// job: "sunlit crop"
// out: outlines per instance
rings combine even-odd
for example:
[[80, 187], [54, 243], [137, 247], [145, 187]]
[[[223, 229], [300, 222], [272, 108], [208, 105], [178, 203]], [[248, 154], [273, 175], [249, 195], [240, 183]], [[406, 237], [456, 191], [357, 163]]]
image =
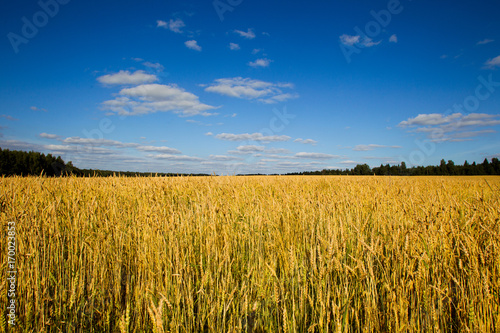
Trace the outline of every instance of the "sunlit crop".
[[[24, 332], [409, 332], [498, 332], [500, 328], [500, 177], [314, 177], [270, 177], [100, 178], [61, 178], [27, 177], [0, 178], [0, 220], [3, 226], [14, 220], [17, 228], [18, 309], [16, 330]], [[6, 312], [6, 241], [1, 240], [0, 308]], [[1, 316], [0, 331], [7, 328], [6, 316]]]

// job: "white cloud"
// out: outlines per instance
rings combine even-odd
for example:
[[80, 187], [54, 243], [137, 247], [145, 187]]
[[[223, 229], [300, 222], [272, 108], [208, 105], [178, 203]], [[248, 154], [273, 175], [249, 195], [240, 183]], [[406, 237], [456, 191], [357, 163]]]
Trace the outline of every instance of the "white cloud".
[[338, 163], [343, 164], [350, 165], [353, 164], [357, 164], [357, 162], [352, 160], [345, 160]]
[[401, 146], [397, 146], [395, 145], [391, 146], [375, 144], [370, 144], [366, 145], [356, 145], [353, 149], [353, 151], [370, 151], [379, 148], [393, 148], [395, 149], [402, 148]]
[[54, 139], [59, 139], [60, 137], [60, 136], [53, 134], [44, 133], [40, 133], [39, 135], [41, 138]]
[[455, 141], [460, 141], [471, 140], [472, 137], [490, 133], [494, 133], [490, 130], [471, 131], [468, 129], [475, 127], [487, 127], [500, 125], [500, 114], [495, 115], [480, 113], [473, 113], [466, 115], [457, 113], [447, 116], [440, 114], [420, 114], [416, 117], [401, 122], [397, 127], [408, 128], [410, 132], [419, 133], [426, 133], [429, 138], [434, 142]]
[[289, 149], [279, 148], [269, 148], [264, 151], [267, 154], [291, 154], [291, 151], [287, 150]]
[[135, 148], [135, 149], [145, 152], [157, 152], [171, 154], [179, 154], [182, 153], [178, 150], [173, 148], [162, 146], [146, 146], [140, 145]]
[[307, 144], [316, 145], [317, 143], [318, 142], [312, 139], [306, 139], [298, 138], [293, 141], [295, 142], [301, 143], [303, 144]]
[[297, 98], [298, 94], [293, 93], [293, 94], [283, 92], [284, 88], [292, 89], [293, 85], [289, 83], [274, 83], [251, 79], [249, 78], [236, 77], [234, 78], [228, 78], [216, 79], [212, 84], [205, 88], [205, 91], [242, 99], [250, 99], [248, 100], [256, 99], [261, 102], [269, 104], [272, 103], [282, 102], [293, 98]]
[[478, 44], [475, 45], [482, 45], [487, 44], [495, 41], [492, 39], [485, 39], [483, 40], [482, 40], [476, 43]]
[[240, 153], [250, 153], [261, 152], [265, 151], [265, 147], [264, 146], [248, 145], [244, 145], [242, 146], [238, 146], [237, 149]]
[[204, 134], [207, 136], [213, 136], [213, 133], [212, 132], [208, 132]]
[[181, 28], [185, 27], [185, 23], [180, 19], [174, 19], [176, 20], [170, 19], [169, 22], [166, 22], [161, 20], [157, 20], [157, 27], [162, 27], [173, 32], [178, 33], [182, 33]]
[[265, 58], [261, 58], [263, 59], [258, 59], [252, 62], [249, 62], [248, 65], [255, 68], [260, 67], [268, 67], [272, 61], [272, 60]]
[[203, 49], [198, 45], [196, 40], [190, 40], [185, 42], [186, 47], [193, 50], [200, 51]]
[[398, 125], [400, 127], [414, 126], [418, 125], [422, 126], [433, 125], [438, 125], [447, 123], [462, 116], [460, 113], [456, 113], [449, 116], [445, 116], [441, 114], [434, 113], [432, 114], [420, 114], [416, 116], [418, 117], [413, 118], [409, 118], [408, 120], [400, 122]]
[[369, 38], [365, 38], [361, 43], [362, 46], [366, 47], [370, 47], [378, 45], [382, 42], [381, 41], [375, 42], [371, 39]]
[[352, 46], [358, 43], [359, 43], [361, 37], [358, 35], [353, 36], [345, 34], [344, 34], [339, 37], [342, 44], [349, 46]]
[[209, 159], [216, 161], [226, 161], [243, 160], [240, 158], [232, 156], [220, 155], [211, 155], [210, 154]]
[[485, 63], [485, 67], [488, 68], [492, 69], [496, 67], [500, 67], [500, 55], [492, 59], [490, 59]]
[[150, 155], [149, 157], [156, 159], [170, 160], [173, 161], [200, 161], [203, 159], [202, 158], [184, 155], [161, 154], [156, 154], [158, 155]]
[[361, 40], [361, 36], [357, 35], [350, 35], [344, 34], [340, 36], [339, 35], [340, 42], [345, 45], [349, 46], [353, 46], [356, 45], [360, 47], [370, 47], [378, 45], [382, 42], [381, 41], [375, 42], [370, 38], [366, 37], [362, 39]]
[[277, 135], [269, 136], [265, 136], [261, 133], [259, 133], [247, 134], [249, 133], [241, 134], [222, 133], [215, 136], [217, 139], [231, 141], [248, 141], [271, 142], [277, 142], [288, 141], [291, 137], [284, 135], [279, 136]]
[[147, 84], [138, 86], [131, 88], [126, 88], [121, 90], [116, 98], [102, 103], [102, 108], [111, 112], [126, 116], [171, 111], [186, 116], [202, 115], [207, 116], [212, 114], [205, 111], [216, 108], [199, 102], [199, 98], [195, 95], [184, 90], [175, 85]]
[[40, 111], [47, 112], [47, 110], [43, 108], [39, 108], [35, 106], [31, 106], [30, 109], [34, 111]]
[[133, 73], [131, 73], [128, 71], [121, 70], [117, 73], [113, 74], [109, 74], [96, 78], [101, 83], [111, 85], [133, 85], [147, 83], [151, 83], [157, 81], [158, 79], [156, 75], [148, 74], [141, 70], [138, 70]]
[[3, 114], [2, 115], [1, 113], [0, 118], [3, 118], [11, 121], [15, 121], [20, 120], [9, 115]]
[[340, 156], [336, 155], [327, 154], [323, 153], [318, 153], [302, 152], [298, 152], [300, 153], [296, 153], [295, 156], [296, 158], [315, 159], [333, 159], [340, 158]]
[[247, 32], [239, 30], [234, 30], [235, 33], [239, 34], [239, 35], [248, 39], [254, 39], [256, 36], [252, 29], [248, 29]]
[[83, 138], [79, 137], [69, 137], [61, 141], [64, 143], [69, 144], [84, 145], [96, 147], [101, 146], [113, 147], [118, 148], [131, 148], [135, 149], [139, 151], [148, 152], [158, 152], [172, 154], [182, 154], [178, 149], [162, 146], [157, 146], [143, 145], [136, 143], [125, 143], [120, 141], [104, 139]]
[[394, 34], [390, 36], [389, 41], [390, 42], [396, 43], [398, 42], [398, 38], [396, 34]]
[[229, 46], [230, 49], [233, 50], [240, 50], [240, 48], [239, 44], [235, 43], [230, 43]]
[[148, 61], [143, 63], [144, 66], [155, 69], [155, 70], [160, 71], [160, 72], [164, 70], [164, 66], [159, 63], [153, 63]]

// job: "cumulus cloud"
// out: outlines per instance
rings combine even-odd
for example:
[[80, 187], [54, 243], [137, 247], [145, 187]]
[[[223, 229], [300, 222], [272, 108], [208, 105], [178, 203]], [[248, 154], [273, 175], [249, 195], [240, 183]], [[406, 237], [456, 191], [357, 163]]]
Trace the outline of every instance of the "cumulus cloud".
[[230, 43], [229, 46], [230, 49], [233, 50], [240, 50], [240, 48], [239, 44], [234, 43]]
[[496, 67], [500, 67], [500, 55], [496, 57], [485, 62], [485, 67], [491, 69], [495, 68]]
[[250, 134], [248, 133], [240, 134], [222, 133], [215, 136], [217, 139], [231, 141], [248, 141], [271, 142], [278, 142], [287, 141], [291, 138], [285, 135], [277, 136], [279, 135], [265, 136], [261, 133], [254, 133]]
[[420, 133], [426, 133], [431, 140], [436, 142], [453, 141], [460, 141], [471, 140], [471, 137], [496, 132], [492, 130], [483, 130], [471, 131], [470, 129], [481, 127], [487, 127], [500, 125], [500, 114], [496, 114], [473, 113], [466, 115], [460, 113], [456, 113], [446, 116], [442, 114], [437, 114], [419, 114], [418, 116], [399, 123], [398, 127], [407, 129], [411, 132]]
[[97, 80], [101, 83], [109, 85], [134, 85], [146, 83], [151, 83], [157, 81], [158, 79], [156, 75], [148, 74], [141, 70], [138, 70], [133, 73], [121, 69], [118, 73], [110, 74], [105, 75], [97, 78]]
[[202, 50], [201, 46], [198, 45], [196, 40], [190, 40], [185, 42], [186, 47], [193, 50], [200, 51]]
[[176, 33], [182, 33], [181, 28], [185, 27], [185, 23], [180, 19], [170, 19], [168, 22], [160, 20], [157, 20], [157, 27], [161, 27]]
[[248, 29], [247, 32], [239, 30], [234, 30], [235, 34], [236, 33], [242, 37], [249, 39], [254, 39], [256, 36], [252, 29]]
[[102, 103], [102, 108], [116, 114], [127, 116], [170, 111], [186, 116], [202, 115], [207, 116], [212, 114], [205, 111], [216, 108], [199, 102], [199, 97], [175, 85], [147, 84], [130, 88], [126, 88], [121, 90], [115, 99], [106, 101]]
[[272, 61], [272, 60], [265, 58], [261, 58], [263, 59], [258, 59], [252, 62], [249, 62], [248, 65], [255, 68], [260, 67], [269, 67], [269, 66]]
[[263, 103], [270, 104], [279, 102], [283, 102], [290, 99], [299, 97], [297, 93], [286, 93], [282, 91], [285, 89], [293, 89], [293, 85], [289, 83], [274, 83], [251, 79], [249, 78], [236, 77], [234, 78], [225, 78], [217, 79], [205, 89], [205, 91], [242, 99], [254, 100], [255, 99]]

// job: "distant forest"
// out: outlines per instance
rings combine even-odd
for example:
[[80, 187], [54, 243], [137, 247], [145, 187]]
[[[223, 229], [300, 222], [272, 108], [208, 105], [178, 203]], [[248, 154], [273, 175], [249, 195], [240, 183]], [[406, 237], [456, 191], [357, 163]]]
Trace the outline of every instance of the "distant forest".
[[446, 161], [442, 159], [439, 166], [418, 166], [407, 168], [404, 162], [399, 165], [380, 164], [380, 167], [370, 168], [368, 164], [356, 165], [353, 169], [337, 170], [333, 170], [325, 169], [321, 171], [317, 171], [293, 173], [287, 175], [375, 175], [417, 176], [434, 175], [484, 175], [500, 175], [500, 162], [498, 158], [492, 158], [491, 163], [486, 159], [480, 164], [473, 163], [469, 164], [466, 160], [463, 165], [457, 165], [451, 160]]
[[[17, 175], [23, 176], [34, 175], [59, 176], [66, 176], [70, 175], [79, 176], [104, 176], [104, 177], [116, 175], [127, 176], [173, 176], [188, 176], [188, 174], [167, 173], [153, 173], [140, 172], [100, 170], [90, 169], [80, 169], [72, 165], [72, 162], [65, 163], [60, 156], [56, 157], [50, 154], [45, 154], [37, 152], [28, 152], [4, 149], [0, 148], [0, 175], [10, 176]], [[208, 174], [189, 174], [191, 176], [208, 176]]]
[[[60, 156], [56, 157], [50, 154], [45, 154], [37, 152], [28, 152], [4, 149], [0, 148], [0, 175], [10, 176], [15, 175], [25, 176], [30, 175], [61, 176], [73, 175], [78, 176], [111, 176], [115, 174], [125, 176], [210, 176], [206, 174], [151, 173], [143, 172], [117, 171], [86, 169], [80, 169], [72, 165], [72, 162], [65, 163]], [[498, 158], [492, 158], [490, 163], [486, 158], [480, 165], [474, 162], [470, 165], [467, 161], [462, 165], [456, 165], [451, 159], [447, 162], [443, 159], [438, 166], [419, 166], [407, 168], [404, 162], [399, 165], [392, 165], [387, 164], [372, 168], [367, 164], [358, 164], [353, 169], [337, 170], [326, 169], [319, 171], [309, 171], [285, 174], [289, 175], [394, 175], [399, 176], [442, 175], [500, 175], [500, 162]]]

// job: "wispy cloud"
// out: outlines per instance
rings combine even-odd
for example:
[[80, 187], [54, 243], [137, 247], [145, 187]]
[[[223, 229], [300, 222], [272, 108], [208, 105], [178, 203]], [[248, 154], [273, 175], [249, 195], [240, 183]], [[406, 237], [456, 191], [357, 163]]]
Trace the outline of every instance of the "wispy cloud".
[[313, 159], [336, 159], [340, 158], [340, 156], [323, 153], [305, 152], [298, 152], [300, 153], [296, 153], [295, 156], [296, 158]]
[[255, 68], [258, 67], [269, 67], [269, 66], [272, 61], [272, 60], [265, 58], [261, 58], [263, 59], [258, 59], [252, 62], [249, 62], [248, 65]]
[[254, 133], [250, 134], [248, 133], [240, 134], [222, 133], [217, 135], [214, 137], [221, 140], [234, 141], [246, 141], [269, 142], [281, 142], [290, 140], [290, 137], [285, 135], [279, 135], [265, 136], [261, 133]]
[[208, 113], [207, 110], [215, 109], [216, 107], [201, 103], [200, 104], [199, 97], [175, 85], [147, 84], [129, 88], [125, 88], [120, 91], [115, 99], [106, 101], [102, 103], [102, 109], [110, 111], [110, 115], [114, 113], [125, 116], [140, 115], [158, 112], [165, 112], [170, 111], [185, 116], [201, 115], [206, 116], [213, 115], [213, 113]]
[[52, 139], [59, 139], [60, 137], [59, 135], [53, 134], [44, 133], [40, 133], [39, 136], [39, 137], [43, 138]]
[[298, 138], [293, 141], [295, 142], [305, 144], [307, 144], [316, 145], [317, 143], [318, 142], [312, 139], [306, 139]]
[[283, 102], [290, 99], [297, 98], [299, 94], [293, 93], [284, 93], [283, 89], [293, 89], [293, 85], [289, 83], [274, 83], [251, 79], [249, 78], [236, 77], [234, 78], [228, 78], [216, 79], [212, 84], [205, 88], [205, 91], [219, 94], [236, 98], [252, 100], [256, 99], [261, 102], [268, 104]]
[[370, 47], [378, 45], [382, 42], [381, 41], [375, 42], [370, 38], [366, 37], [362, 39], [360, 35], [352, 35], [344, 34], [340, 36], [339, 35], [340, 42], [345, 45], [349, 46], [353, 46], [355, 45], [361, 47]]
[[219, 161], [229, 161], [242, 160], [242, 158], [232, 156], [222, 155], [210, 155], [209, 158], [210, 160]]
[[389, 41], [390, 42], [396, 43], [398, 42], [398, 38], [396, 34], [394, 34], [390, 36]]
[[157, 20], [157, 27], [161, 27], [176, 33], [182, 33], [181, 28], [185, 27], [185, 23], [180, 19], [170, 19], [168, 22], [160, 20]]
[[159, 63], [155, 63], [147, 61], [148, 62], [143, 62], [143, 65], [150, 68], [154, 69], [160, 72], [164, 70], [164, 66]]
[[485, 39], [483, 40], [482, 40], [476, 43], [478, 44], [475, 45], [482, 45], [487, 44], [495, 41], [492, 39]]
[[264, 152], [265, 150], [265, 146], [249, 145], [241, 145], [243, 146], [238, 146], [236, 151], [228, 151], [229, 154], [251, 154], [259, 152]]
[[41, 111], [46, 112], [48, 111], [44, 108], [39, 108], [35, 106], [31, 106], [30, 109], [33, 111]]
[[203, 159], [198, 157], [183, 155], [162, 154], [161, 154], [156, 154], [158, 155], [149, 155], [148, 157], [154, 158], [155, 159], [159, 159], [173, 161], [202, 161]]
[[245, 31], [238, 30], [234, 30], [234, 32], [238, 34], [242, 37], [249, 39], [254, 39], [256, 36], [253, 30], [254, 29], [248, 29], [245, 33]]
[[121, 70], [117, 73], [104, 75], [97, 78], [97, 80], [101, 83], [109, 85], [135, 85], [139, 84], [156, 82], [158, 79], [156, 75], [148, 74], [141, 70], [138, 70], [132, 73], [127, 70]]
[[471, 131], [471, 129], [481, 127], [488, 127], [500, 125], [500, 114], [495, 115], [480, 113], [473, 113], [466, 115], [460, 113], [456, 113], [446, 116], [442, 114], [419, 114], [418, 116], [399, 123], [397, 127], [406, 128], [411, 132], [418, 133], [426, 133], [431, 140], [437, 142], [442, 142], [447, 141], [456, 142], [470, 140], [474, 137], [496, 132], [493, 130], [481, 130]]
[[240, 50], [240, 48], [239, 44], [235, 43], [230, 43], [229, 46], [230, 50]]
[[201, 46], [198, 45], [196, 40], [190, 40], [185, 42], [186, 47], [193, 50], [200, 51], [202, 50]]
[[491, 69], [495, 68], [496, 67], [500, 67], [500, 55], [496, 57], [485, 62], [485, 67]]
[[[102, 139], [85, 138], [77, 137], [69, 137], [60, 141], [66, 144], [79, 145], [97, 147], [103, 147], [126, 148], [131, 148], [135, 149], [139, 151], [148, 152], [156, 152], [172, 154], [181, 154], [181, 152], [177, 149], [164, 146], [158, 146], [144, 145], [136, 143], [128, 143], [114, 140]], [[44, 137], [52, 139], [58, 139], [60, 136], [50, 137], [48, 136], [54, 136], [49, 134]], [[42, 133], [41, 136], [46, 133]]]
[[0, 118], [8, 119], [7, 120], [15, 121], [20, 120], [9, 115], [3, 114], [2, 115], [1, 113]]
[[374, 150], [378, 148], [391, 148], [396, 149], [401, 148], [403, 147], [395, 145], [389, 146], [385, 145], [373, 144], [369, 144], [367, 145], [356, 145], [353, 149], [353, 151], [370, 151]]

